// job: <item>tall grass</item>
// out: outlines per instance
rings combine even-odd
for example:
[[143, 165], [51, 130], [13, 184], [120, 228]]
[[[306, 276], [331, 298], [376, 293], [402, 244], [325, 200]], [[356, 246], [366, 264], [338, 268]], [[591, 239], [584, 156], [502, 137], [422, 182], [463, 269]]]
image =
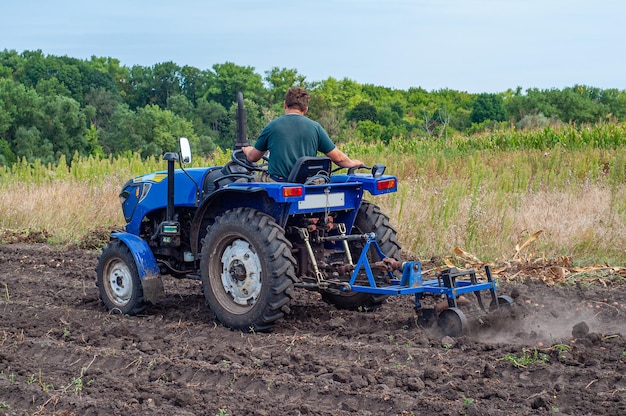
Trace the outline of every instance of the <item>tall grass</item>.
[[427, 156], [399, 155], [389, 158], [384, 155], [368, 154], [374, 160], [387, 160], [391, 172], [401, 171], [400, 192], [388, 196], [380, 203], [384, 211], [390, 214], [402, 238], [405, 250], [423, 258], [450, 252], [458, 246], [484, 259], [492, 260], [510, 258], [515, 252], [515, 245], [537, 230], [544, 230], [543, 235], [534, 247], [539, 255], [550, 257], [568, 255], [582, 263], [606, 262], [624, 264], [626, 257], [626, 166], [623, 150], [589, 149], [585, 151], [554, 150], [550, 152], [532, 150], [510, 151], [479, 151], [452, 157], [437, 151]]
[[[447, 141], [419, 140], [393, 140], [387, 144], [352, 141], [341, 145], [343, 151], [369, 164], [386, 163], [388, 172], [400, 178], [398, 193], [372, 199], [391, 217], [405, 251], [423, 259], [450, 254], [455, 247], [460, 247], [487, 261], [508, 259], [515, 253], [515, 246], [539, 229], [544, 231], [531, 248], [535, 255], [550, 258], [570, 255], [574, 262], [583, 265], [602, 263], [624, 265], [626, 260], [626, 129], [623, 125], [604, 124], [591, 128], [564, 127], [535, 131], [505, 131], [469, 137], [451, 137]], [[166, 163], [158, 158], [141, 159], [135, 155], [115, 158], [76, 158], [68, 168], [63, 159], [56, 165], [18, 163], [9, 168], [0, 168], [0, 228], [47, 230], [53, 243], [74, 242], [93, 229], [123, 227], [124, 223], [119, 205], [118, 194], [123, 183], [133, 176], [166, 168]], [[194, 166], [221, 165], [229, 159], [229, 152], [217, 152], [212, 159], [195, 159]]]

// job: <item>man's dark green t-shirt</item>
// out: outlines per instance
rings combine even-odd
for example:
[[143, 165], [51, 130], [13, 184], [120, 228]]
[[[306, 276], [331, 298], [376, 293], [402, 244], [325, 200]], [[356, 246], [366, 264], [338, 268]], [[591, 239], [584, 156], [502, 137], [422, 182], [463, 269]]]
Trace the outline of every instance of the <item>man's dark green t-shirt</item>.
[[267, 124], [253, 146], [261, 152], [269, 151], [269, 157], [268, 174], [288, 178], [291, 171], [297, 160], [303, 156], [316, 156], [318, 151], [325, 154], [334, 149], [335, 145], [321, 125], [305, 116], [297, 114], [285, 114]]

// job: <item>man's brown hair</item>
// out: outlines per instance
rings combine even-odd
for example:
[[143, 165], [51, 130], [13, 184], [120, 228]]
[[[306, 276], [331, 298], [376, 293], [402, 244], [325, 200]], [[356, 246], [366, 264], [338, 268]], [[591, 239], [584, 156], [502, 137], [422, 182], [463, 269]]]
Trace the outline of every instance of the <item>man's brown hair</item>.
[[286, 92], [284, 100], [287, 108], [296, 108], [303, 112], [307, 111], [310, 97], [309, 93], [304, 89], [300, 87], [292, 87]]

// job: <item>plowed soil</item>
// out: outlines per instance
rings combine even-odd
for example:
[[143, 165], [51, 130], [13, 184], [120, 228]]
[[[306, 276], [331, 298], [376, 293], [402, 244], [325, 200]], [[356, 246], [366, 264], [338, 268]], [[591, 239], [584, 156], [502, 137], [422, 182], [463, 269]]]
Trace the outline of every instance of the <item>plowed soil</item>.
[[499, 274], [498, 293], [513, 296], [516, 305], [507, 314], [497, 313], [473, 320], [469, 334], [454, 339], [444, 337], [434, 328], [418, 326], [411, 297], [391, 297], [379, 310], [369, 313], [339, 310], [321, 301], [317, 293], [299, 291], [290, 314], [269, 333], [242, 334], [214, 323], [197, 281], [165, 278], [166, 298], [136, 317], [109, 314], [99, 300], [94, 280], [98, 251], [59, 249], [40, 244], [0, 244], [0, 413], [12, 415], [347, 415], [626, 415], [626, 283], [619, 273], [605, 275], [600, 281], [550, 285], [519, 272], [514, 280]]

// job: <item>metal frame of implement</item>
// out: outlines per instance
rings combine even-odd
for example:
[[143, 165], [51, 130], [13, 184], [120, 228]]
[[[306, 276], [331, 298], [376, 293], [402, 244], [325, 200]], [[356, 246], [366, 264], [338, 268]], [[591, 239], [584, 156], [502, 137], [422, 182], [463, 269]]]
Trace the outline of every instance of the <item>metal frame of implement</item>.
[[[384, 286], [378, 286], [375, 281], [370, 263], [367, 258], [368, 251], [372, 246], [382, 261], [386, 256], [379, 247], [374, 233], [361, 235], [365, 240], [364, 247], [352, 273], [348, 290], [380, 295], [415, 295], [415, 307], [421, 308], [420, 299], [424, 294], [446, 296], [450, 307], [457, 307], [456, 299], [460, 296], [467, 293], [475, 293], [481, 310], [485, 310], [479, 291], [490, 291], [493, 308], [498, 308], [498, 303], [496, 295], [496, 283], [492, 278], [489, 266], [485, 266], [487, 281], [478, 283], [474, 269], [459, 271], [455, 268], [450, 268], [440, 272], [437, 279], [423, 280], [421, 270], [421, 263], [417, 261], [408, 261], [403, 264], [401, 279], [396, 279], [392, 272], [388, 271], [390, 285]], [[356, 284], [356, 279], [363, 268], [370, 284], [366, 285]], [[463, 276], [468, 276], [468, 279], [457, 279]]]

